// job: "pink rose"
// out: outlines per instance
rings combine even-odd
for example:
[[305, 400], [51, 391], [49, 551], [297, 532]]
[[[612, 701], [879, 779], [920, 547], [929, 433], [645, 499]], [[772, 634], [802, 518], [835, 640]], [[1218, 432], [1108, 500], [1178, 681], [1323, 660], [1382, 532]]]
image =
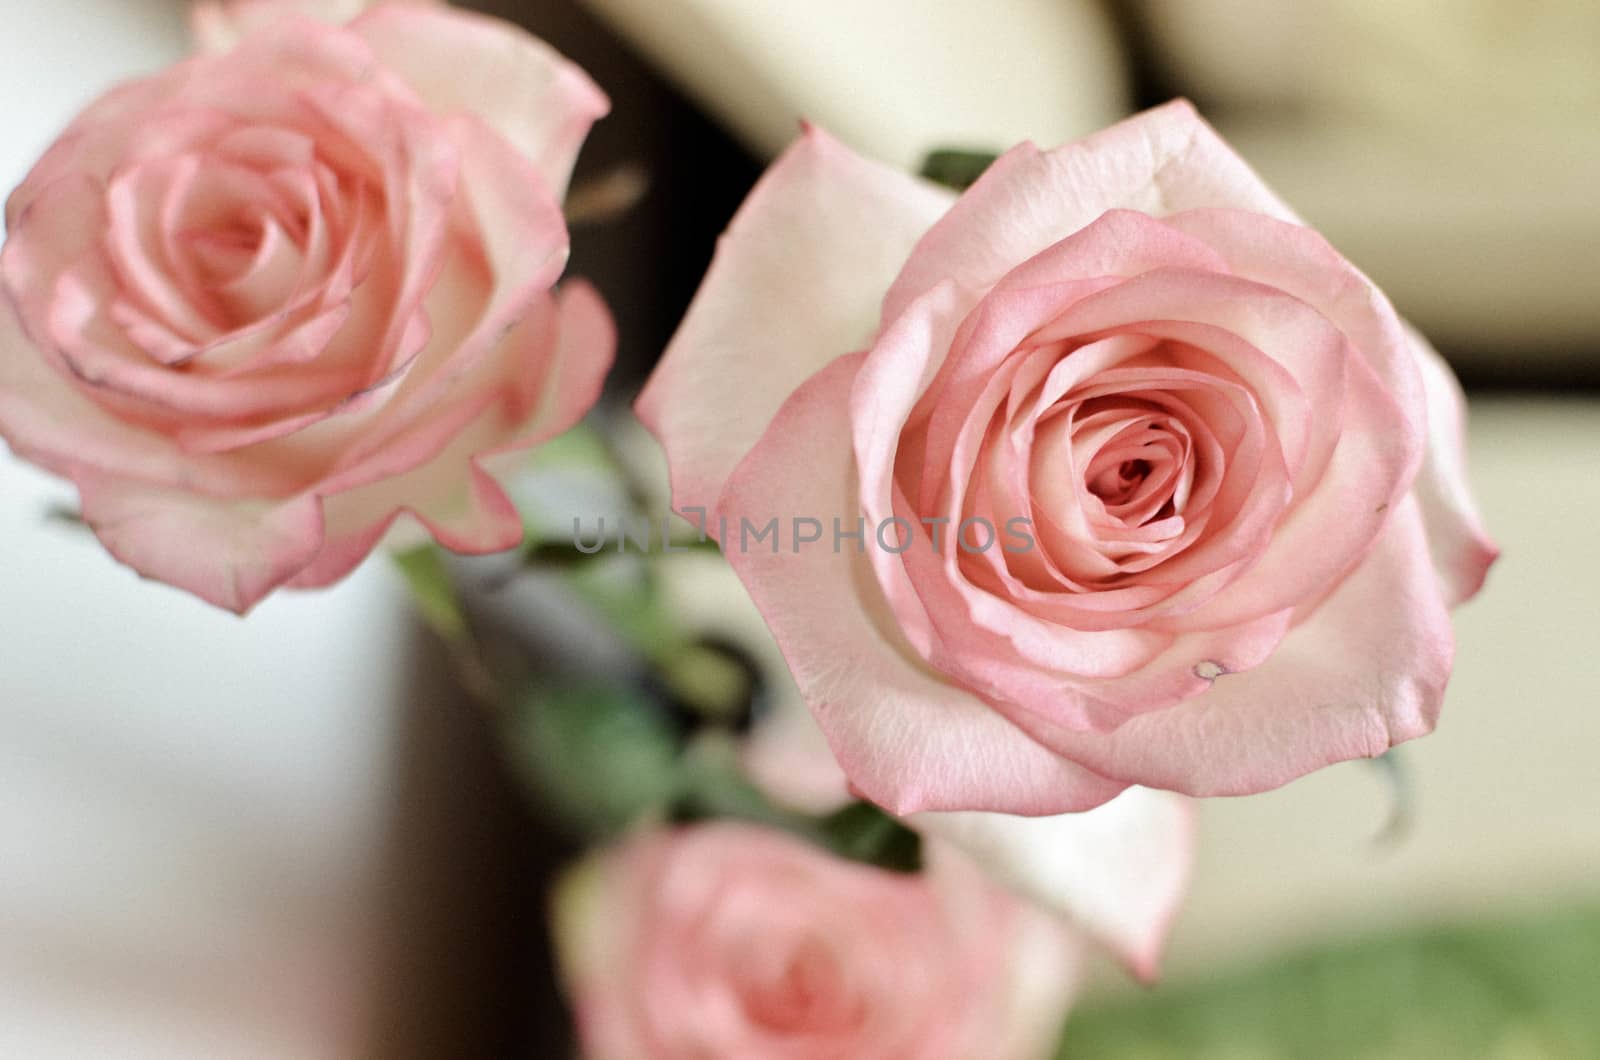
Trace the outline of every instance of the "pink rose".
[[775, 1060], [782, 1057], [890, 1060], [1020, 1060], [1052, 1056], [1075, 987], [1081, 946], [1069, 927], [989, 886], [971, 865], [938, 849], [923, 875], [899, 875], [835, 858], [793, 837], [744, 824], [715, 823], [641, 836], [602, 857], [563, 888], [556, 910], [558, 947], [588, 1060]]
[[[1496, 552], [1480, 528], [1463, 475], [1461, 395], [1437, 354], [1403, 325], [1373, 285], [1287, 209], [1185, 103], [1174, 103], [1052, 152], [1016, 147], [960, 199], [862, 159], [814, 129], [777, 162], [736, 217], [689, 314], [637, 408], [668, 453], [678, 510], [701, 509], [776, 635], [801, 689], [855, 788], [895, 812], [976, 809], [1042, 816], [1099, 805], [1134, 783], [1205, 796], [1263, 791], [1337, 760], [1378, 754], [1434, 727], [1454, 648], [1447, 608], [1475, 594]], [[753, 537], [776, 517], [781, 541]]]
[[[902, 821], [929, 841], [960, 850], [990, 878], [1041, 907], [1063, 915], [1145, 981], [1156, 979], [1165, 942], [1188, 887], [1196, 846], [1195, 803], [1171, 792], [1135, 787], [1093, 810], [1038, 818], [979, 812], [934, 812], [914, 814]], [[849, 785], [744, 587], [722, 559], [701, 550], [668, 557], [656, 568], [664, 605], [684, 628], [699, 636], [739, 647], [763, 671], [763, 706], [738, 750], [745, 775], [774, 802], [815, 817], [834, 813], [854, 801]]]
[[341, 578], [365, 556], [400, 513], [409, 513], [447, 547], [468, 553], [502, 550], [521, 540], [520, 518], [490, 473], [494, 456], [529, 446], [569, 428], [595, 400], [614, 350], [611, 321], [595, 292], [577, 283], [551, 294], [569, 251], [560, 202], [579, 144], [608, 103], [583, 73], [511, 25], [438, 7], [392, 5], [372, 10], [343, 30], [298, 17], [277, 22], [226, 55], [198, 58], [112, 91], [90, 106], [46, 153], [8, 202], [0, 333], [0, 431], [17, 453], [74, 480], [86, 520], [113, 555], [138, 571], [241, 613], [279, 585], [322, 586]]
[[[984, 812], [923, 812], [902, 821], [929, 841], [961, 852], [991, 879], [1038, 906], [1061, 914], [1116, 957], [1137, 977], [1151, 983], [1159, 977], [1162, 953], [1188, 887], [1196, 850], [1194, 801], [1170, 792], [1133, 786], [1101, 806], [1082, 812], [1030, 817]], [[852, 802], [847, 782], [806, 708], [791, 704], [781, 681], [770, 691], [771, 707], [751, 733], [740, 754], [745, 771], [760, 788], [779, 803], [817, 816], [835, 812]]]
[[[245, 35], [284, 17], [297, 14], [317, 18], [330, 23], [347, 23], [380, 0], [195, 0], [191, 9], [191, 31], [197, 45], [202, 51], [221, 52], [235, 46]], [[446, 0], [381, 0], [382, 2], [402, 4], [442, 4]]]

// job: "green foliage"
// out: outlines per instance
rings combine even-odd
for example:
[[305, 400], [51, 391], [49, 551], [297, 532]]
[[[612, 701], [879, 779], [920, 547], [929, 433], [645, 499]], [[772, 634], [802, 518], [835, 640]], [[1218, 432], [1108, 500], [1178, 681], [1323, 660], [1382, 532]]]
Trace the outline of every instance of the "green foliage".
[[672, 820], [684, 822], [717, 818], [732, 818], [787, 831], [825, 848], [838, 857], [895, 872], [916, 873], [923, 868], [920, 836], [872, 804], [856, 801], [828, 816], [816, 817], [777, 806], [735, 770], [703, 759], [686, 774], [686, 781], [671, 809]]
[[[592, 840], [612, 839], [642, 820], [736, 818], [797, 834], [844, 858], [906, 873], [921, 869], [920, 838], [876, 807], [855, 803], [830, 816], [814, 817], [773, 803], [743, 775], [727, 736], [748, 715], [760, 678], [738, 654], [686, 633], [662, 593], [654, 564], [660, 554], [585, 554], [570, 541], [541, 536], [531, 522], [522, 558], [527, 566], [554, 575], [637, 656], [625, 673], [573, 677], [544, 673], [518, 695], [507, 695], [517, 678], [491, 669], [473, 635], [441, 551], [430, 544], [395, 557], [422, 616], [451, 646], [462, 674], [487, 703], [508, 708], [502, 716], [513, 765], [539, 800], [578, 836]], [[600, 429], [583, 425], [542, 446], [529, 462], [535, 474], [601, 474], [628, 483], [627, 465]], [[637, 512], [647, 510], [641, 488], [634, 486], [629, 502]], [[717, 547], [691, 538], [671, 550]]]
[[622, 683], [596, 682], [553, 689], [533, 689], [523, 699], [513, 720], [512, 745], [515, 764], [539, 797], [580, 834], [599, 840], [614, 838], [640, 820], [659, 816], [678, 823], [731, 818], [789, 832], [819, 845], [839, 857], [898, 872], [921, 871], [921, 846], [918, 834], [872, 805], [855, 802], [828, 816], [816, 817], [776, 804], [742, 774], [732, 746], [721, 737], [707, 736], [686, 744], [662, 710], [639, 686]]
[[1510, 924], [1482, 925], [1391, 934], [1299, 955], [1190, 988], [1159, 988], [1141, 999], [1079, 1009], [1067, 1026], [1059, 1060], [1334, 1060], [1590, 1060], [1600, 1056], [1600, 907], [1550, 914]]
[[605, 433], [588, 421], [584, 421], [556, 437], [543, 442], [528, 455], [528, 467], [537, 470], [570, 469], [574, 468], [610, 471], [615, 460]]
[[457, 643], [467, 637], [469, 631], [440, 549], [430, 543], [395, 556], [394, 561], [404, 577], [419, 613], [431, 628], [448, 642]]
[[998, 157], [996, 152], [947, 148], [934, 150], [927, 155], [920, 169], [920, 176], [958, 191], [962, 191], [971, 186]]
[[923, 867], [920, 837], [899, 821], [871, 804], [856, 801], [817, 823], [822, 844], [841, 857], [864, 862], [896, 872], [916, 873]]
[[679, 784], [679, 752], [673, 728], [634, 685], [598, 682], [533, 692], [523, 698], [512, 722], [511, 743], [515, 763], [538, 795], [576, 831], [602, 837], [616, 836], [638, 818], [671, 799]]

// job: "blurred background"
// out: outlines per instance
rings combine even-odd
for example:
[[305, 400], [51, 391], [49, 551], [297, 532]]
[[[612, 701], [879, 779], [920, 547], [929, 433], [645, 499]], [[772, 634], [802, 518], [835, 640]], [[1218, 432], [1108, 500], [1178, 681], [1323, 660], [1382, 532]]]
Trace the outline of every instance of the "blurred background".
[[[1484, 594], [1458, 614], [1458, 664], [1440, 731], [1404, 751], [1405, 819], [1395, 824], [1396, 779], [1364, 762], [1333, 768], [1262, 797], [1206, 803], [1196, 886], [1172, 939], [1164, 985], [1149, 993], [1102, 975], [1075, 1019], [1070, 1056], [1600, 1056], [1600, 651], [1600, 473], [1600, 7], [1591, 0], [991, 0], [984, 4], [863, 0], [503, 0], [466, 4], [520, 21], [586, 67], [614, 100], [580, 162], [580, 180], [635, 163], [650, 177], [647, 196], [619, 222], [576, 231], [572, 272], [595, 279], [622, 322], [622, 353], [612, 397], [626, 401], [666, 341], [735, 206], [804, 115], [866, 153], [912, 169], [932, 147], [1001, 148], [1026, 137], [1051, 146], [1177, 94], [1188, 95], [1285, 197], [1375, 279], [1450, 358], [1469, 390], [1472, 475], [1489, 527], [1505, 550]], [[72, 491], [0, 451], [0, 1058], [284, 1058], [561, 1056], [565, 1031], [542, 937], [547, 877], [567, 852], [519, 792], [485, 718], [454, 690], [441, 654], [411, 619], [401, 582], [380, 559], [330, 593], [276, 596], [243, 623], [114, 565], [85, 533], [47, 517]], [[75, 111], [113, 81], [167, 64], [186, 49], [180, 0], [0, 0], [0, 183], [10, 188]]]

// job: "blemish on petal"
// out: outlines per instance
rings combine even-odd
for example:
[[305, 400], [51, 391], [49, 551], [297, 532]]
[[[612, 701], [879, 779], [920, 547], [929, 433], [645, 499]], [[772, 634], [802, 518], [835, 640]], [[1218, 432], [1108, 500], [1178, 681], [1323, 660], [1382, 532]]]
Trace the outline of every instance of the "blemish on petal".
[[1203, 680], [1212, 681], [1218, 677], [1230, 672], [1224, 665], [1214, 661], [1207, 660], [1199, 663], [1192, 669], [1195, 675]]

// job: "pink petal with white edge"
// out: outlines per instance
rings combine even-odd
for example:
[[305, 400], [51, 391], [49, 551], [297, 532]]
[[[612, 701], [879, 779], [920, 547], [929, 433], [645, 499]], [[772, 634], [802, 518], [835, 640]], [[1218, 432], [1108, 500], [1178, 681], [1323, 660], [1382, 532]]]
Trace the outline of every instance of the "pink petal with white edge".
[[1424, 459], [1412, 491], [1421, 509], [1430, 549], [1444, 589], [1447, 606], [1453, 607], [1477, 595], [1500, 551], [1486, 532], [1470, 489], [1466, 469], [1465, 404], [1461, 389], [1446, 362], [1421, 335], [1407, 326], [1411, 349], [1418, 361], [1427, 398], [1428, 442]]
[[1196, 210], [1169, 218], [1167, 225], [1197, 236], [1219, 252], [1236, 275], [1274, 287], [1311, 305], [1346, 335], [1369, 363], [1398, 407], [1410, 418], [1420, 408], [1422, 389], [1403, 326], [1385, 295], [1318, 232], [1306, 227], [1236, 210]]
[[[313, 563], [293, 580], [294, 587], [316, 587], [338, 581], [363, 560], [400, 514], [414, 515], [444, 547], [464, 554], [481, 554], [512, 548], [523, 538], [522, 519], [484, 463], [489, 458], [534, 446], [573, 427], [597, 401], [614, 356], [616, 331], [601, 297], [585, 282], [565, 283], [556, 299], [555, 335], [551, 335], [549, 312], [530, 312], [506, 340], [505, 376], [496, 390], [459, 409], [459, 419], [442, 414], [414, 435], [396, 441], [397, 450], [409, 447], [433, 454], [414, 464], [414, 454], [396, 451], [378, 455], [412, 468], [387, 477], [374, 471], [369, 483], [323, 497], [329, 544]], [[543, 362], [537, 392], [532, 394], [522, 370], [530, 362]]]
[[636, 406], [637, 414], [668, 452], [675, 508], [712, 509], [731, 471], [763, 435], [776, 412], [801, 383], [838, 356], [862, 349], [878, 328], [880, 299], [915, 242], [952, 202], [952, 194], [858, 156], [820, 130], [811, 128], [768, 169], [728, 228], [693, 304]]
[[436, 4], [390, 4], [379, 6], [354, 19], [348, 28], [365, 39], [388, 68], [400, 75], [431, 106], [444, 113], [472, 113], [486, 121], [538, 167], [558, 197], [563, 194], [580, 147], [593, 123], [610, 111], [607, 97], [580, 68], [517, 26], [501, 20]]
[[232, 48], [246, 35], [282, 18], [295, 15], [314, 17], [329, 23], [345, 23], [379, 2], [421, 5], [440, 5], [446, 0], [196, 0], [191, 7], [190, 30], [198, 51], [212, 53], [223, 52]]
[[[1080, 813], [1038, 818], [979, 812], [923, 812], [904, 819], [906, 824], [937, 843], [948, 843], [998, 881], [1051, 912], [1064, 915], [1118, 955], [1141, 979], [1154, 980], [1162, 947], [1187, 887], [1194, 856], [1196, 824], [1193, 802], [1177, 794], [1132, 787], [1100, 807]], [[808, 813], [827, 814], [849, 802], [848, 784], [813, 717], [791, 686], [778, 688], [774, 709], [757, 725], [744, 746], [741, 761], [753, 780], [769, 795]]]
[[1017, 922], [1012, 930], [1015, 941], [1004, 972], [1009, 982], [1007, 1016], [999, 1022], [999, 1036], [983, 1043], [985, 1056], [1026, 1058], [1052, 1056], [1059, 1049], [1061, 1036], [1061, 1013], [1066, 1012], [1083, 984], [1089, 948], [1086, 937], [1050, 911], [1024, 905], [1017, 910]]
[[1165, 940], [1187, 888], [1195, 852], [1196, 817], [1192, 801], [1174, 793], [1134, 787], [1104, 805], [1088, 811], [1039, 818], [975, 812], [921, 813], [906, 820], [917, 831], [952, 843], [1001, 881], [1033, 901], [1064, 914], [1120, 957], [1143, 981], [1155, 980]]
[[1132, 209], [1158, 217], [1191, 209], [1221, 207], [1252, 211], [1294, 221], [1294, 214], [1184, 100], [1178, 100], [1142, 113], [1077, 142], [1045, 152], [1027, 142], [1003, 154], [919, 242], [884, 303], [884, 318], [893, 320], [911, 300], [946, 278], [979, 290], [989, 288], [1014, 266], [1093, 221], [1108, 209]]
[[[795, 679], [857, 792], [894, 813], [976, 808], [1037, 816], [1082, 810], [1103, 804], [1126, 787], [1050, 753], [969, 693], [947, 684], [920, 664], [898, 633], [866, 558], [846, 543], [837, 554], [825, 544], [775, 552], [725, 541], [725, 553], [776, 636]], [[776, 516], [782, 525], [801, 515], [854, 528], [858, 515], [849, 424], [849, 394], [863, 355], [840, 357], [806, 383], [783, 405], [761, 440], [730, 477], [716, 512], [735, 528], [746, 517], [759, 526]]]
[[[1060, 1045], [1062, 1020], [1082, 986], [1090, 949], [1088, 935], [1054, 910], [1026, 902], [1008, 901], [986, 869], [954, 845], [935, 840], [924, 845], [924, 878], [941, 896], [949, 914], [970, 931], [1001, 935], [1002, 957], [992, 972], [1000, 983], [985, 985], [993, 1003], [1000, 1006], [958, 1044], [946, 1041], [936, 1054], [943, 1058], [979, 1056], [1004, 1060], [1032, 1060], [1055, 1055]], [[1007, 914], [997, 922], [991, 911], [1003, 908]]]
[[69, 478], [91, 473], [152, 484], [181, 485], [187, 490], [220, 497], [280, 494], [295, 488], [285, 469], [241, 468], [238, 464], [208, 457], [185, 457], [169, 439], [117, 418], [70, 381], [66, 371], [50, 365], [27, 336], [9, 298], [0, 293], [0, 435], [17, 455]]
[[84, 472], [77, 476], [84, 519], [114, 558], [148, 577], [194, 594], [210, 603], [241, 615], [310, 562], [322, 545], [322, 520], [313, 497], [279, 502], [220, 501], [177, 490]]
[[1268, 661], [1242, 674], [1209, 672], [1211, 689], [1173, 708], [1132, 718], [1111, 734], [1083, 734], [1019, 716], [1015, 720], [1058, 751], [1109, 777], [1197, 796], [1245, 795], [1273, 789], [1322, 767], [1348, 759], [1379, 756], [1393, 746], [1432, 731], [1440, 709], [1454, 654], [1454, 637], [1431, 562], [1417, 502], [1409, 496], [1396, 506], [1392, 519], [1367, 559], [1313, 614], [1289, 632]]
[[[487, 391], [503, 389], [507, 368], [496, 359], [510, 350], [505, 341], [510, 329], [526, 324], [548, 317], [538, 308], [566, 262], [567, 232], [558, 207], [535, 169], [479, 119], [465, 114], [449, 121], [454, 140], [461, 147], [460, 193], [455, 221], [467, 229], [459, 237], [478, 241], [479, 255], [453, 254], [423, 293], [427, 341], [390, 392], [363, 394], [364, 410], [342, 409], [343, 414], [308, 429], [319, 444], [343, 449], [327, 489], [340, 493], [411, 469], [445, 443], [434, 429], [441, 409], [460, 409], [464, 402], [480, 402]], [[515, 367], [517, 378], [538, 386], [543, 377], [541, 365], [525, 360]], [[432, 431], [439, 441], [420, 459], [408, 438]], [[489, 272], [485, 299], [483, 269]]]

